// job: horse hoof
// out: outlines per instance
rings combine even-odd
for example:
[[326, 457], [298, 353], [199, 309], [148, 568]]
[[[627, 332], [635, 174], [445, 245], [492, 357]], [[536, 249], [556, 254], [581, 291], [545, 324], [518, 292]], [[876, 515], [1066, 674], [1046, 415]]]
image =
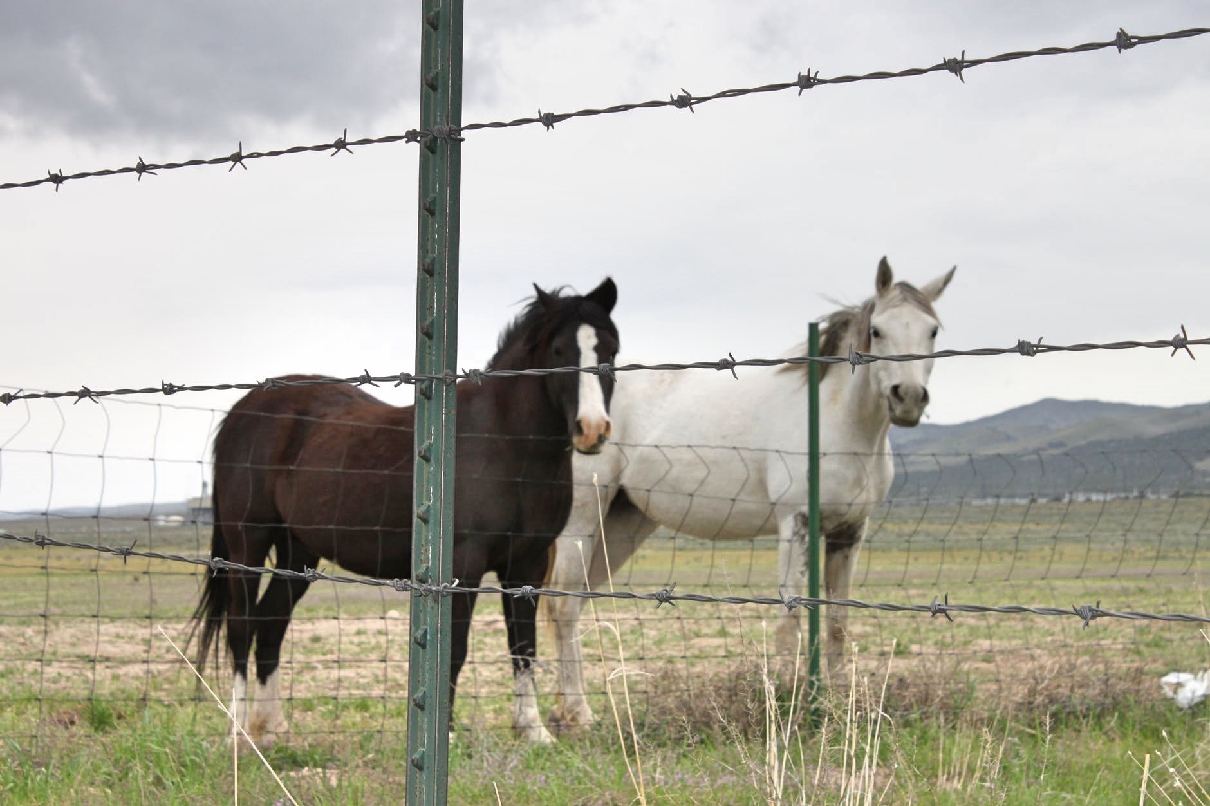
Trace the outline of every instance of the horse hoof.
[[559, 731], [577, 731], [588, 727], [595, 723], [596, 719], [591, 709], [586, 706], [579, 710], [570, 710], [558, 709], [552, 710], [547, 719], [547, 724]]
[[518, 730], [529, 743], [547, 745], [555, 743], [555, 738], [545, 726], [538, 725]]

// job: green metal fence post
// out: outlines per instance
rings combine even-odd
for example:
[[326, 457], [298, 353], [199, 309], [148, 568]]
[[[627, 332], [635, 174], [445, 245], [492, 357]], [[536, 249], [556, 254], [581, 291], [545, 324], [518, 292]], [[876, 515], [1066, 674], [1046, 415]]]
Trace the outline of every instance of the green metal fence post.
[[[820, 364], [812, 362], [808, 366], [808, 596], [815, 599], [820, 598], [820, 529], [819, 470], [820, 466], [819, 429], [819, 398]], [[808, 671], [809, 701], [813, 708], [820, 690], [821, 676], [821, 662], [820, 607], [813, 607], [808, 612]], [[808, 345], [808, 356], [818, 358], [820, 347], [818, 322], [811, 322], [809, 326]]]
[[[418, 243], [416, 374], [456, 373], [460, 160], [462, 60], [462, 0], [423, 0], [422, 31]], [[413, 594], [411, 600], [407, 779], [406, 802], [418, 806], [445, 804], [447, 797], [451, 604], [449, 596]], [[452, 582], [453, 490], [455, 432], [455, 389], [452, 382], [421, 381], [416, 386], [412, 579], [419, 583], [440, 584]]]

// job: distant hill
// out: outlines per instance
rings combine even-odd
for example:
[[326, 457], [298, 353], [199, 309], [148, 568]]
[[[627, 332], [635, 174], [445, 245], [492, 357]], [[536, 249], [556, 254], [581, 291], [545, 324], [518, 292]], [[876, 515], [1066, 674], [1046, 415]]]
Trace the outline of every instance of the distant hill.
[[897, 472], [892, 497], [939, 497], [1052, 496], [1065, 493], [1136, 493], [1210, 492], [1210, 403], [1177, 407], [1141, 406], [1089, 400], [1072, 401], [1049, 398], [974, 421], [950, 425], [924, 424], [913, 429], [891, 429]]
[[[151, 504], [143, 503], [103, 506], [99, 512], [95, 506], [78, 506], [54, 508], [49, 514], [58, 518], [84, 518], [98, 515], [103, 518], [117, 520], [139, 520], [150, 517], [187, 516], [189, 512], [189, 503], [185, 501]], [[19, 512], [0, 513], [0, 521], [28, 520], [44, 515], [39, 509]]]

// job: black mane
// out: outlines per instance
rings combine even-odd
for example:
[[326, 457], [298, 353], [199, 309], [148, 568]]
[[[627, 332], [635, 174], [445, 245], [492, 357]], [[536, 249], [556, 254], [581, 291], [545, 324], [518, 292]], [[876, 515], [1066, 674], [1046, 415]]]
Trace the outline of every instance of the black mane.
[[579, 321], [607, 331], [617, 338], [617, 331], [608, 313], [595, 303], [581, 295], [562, 296], [567, 287], [561, 287], [546, 293], [544, 298], [535, 297], [502, 332], [499, 338], [496, 354], [489, 360], [486, 369], [500, 369], [502, 361], [511, 354], [516, 357], [532, 354], [548, 345], [552, 339], [572, 321]]

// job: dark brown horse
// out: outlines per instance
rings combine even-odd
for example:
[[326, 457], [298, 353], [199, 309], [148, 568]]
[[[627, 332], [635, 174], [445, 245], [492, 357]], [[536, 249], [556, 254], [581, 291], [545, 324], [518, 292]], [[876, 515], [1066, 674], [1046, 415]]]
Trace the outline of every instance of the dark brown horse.
[[[315, 385], [251, 391], [233, 407], [215, 437], [212, 556], [251, 566], [263, 566], [272, 548], [277, 566], [302, 572], [325, 558], [352, 572], [386, 578], [410, 578], [413, 492], [414, 407], [393, 407], [347, 385]], [[478, 587], [485, 572], [494, 571], [504, 587], [541, 586], [547, 570], [548, 552], [567, 519], [572, 501], [571, 449], [596, 452], [611, 433], [607, 408], [613, 383], [606, 374], [564, 373], [458, 383], [457, 392], [453, 577], [463, 586]], [[235, 677], [235, 714], [253, 737], [269, 740], [286, 729], [279, 693], [279, 653], [293, 608], [308, 587], [308, 581], [273, 576], [258, 600], [259, 574], [221, 570], [208, 578], [195, 617], [202, 625], [199, 662], [204, 662], [225, 623]], [[610, 315], [616, 301], [616, 286], [608, 279], [586, 296], [566, 296], [542, 291], [503, 333], [488, 369], [512, 370], [612, 363], [620, 342]], [[531, 662], [536, 650], [536, 602], [505, 596], [504, 613], [516, 684], [516, 727], [534, 742], [551, 740], [538, 715]], [[453, 594], [451, 701], [464, 660], [475, 595]], [[257, 689], [250, 719], [247, 710], [248, 658], [255, 638]]]

